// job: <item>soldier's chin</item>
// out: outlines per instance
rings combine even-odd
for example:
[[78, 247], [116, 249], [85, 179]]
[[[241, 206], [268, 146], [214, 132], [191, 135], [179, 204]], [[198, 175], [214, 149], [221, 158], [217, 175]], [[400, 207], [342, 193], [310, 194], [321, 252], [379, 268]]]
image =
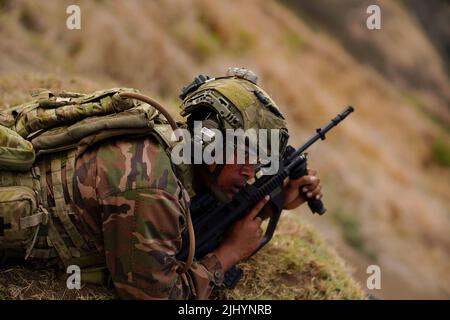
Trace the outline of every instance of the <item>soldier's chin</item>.
[[222, 202], [226, 203], [230, 202], [233, 198], [235, 194], [233, 191], [229, 190], [223, 190], [221, 194], [221, 198], [219, 200]]
[[228, 201], [231, 201], [234, 197], [234, 196], [241, 190], [234, 187], [230, 189], [230, 191], [226, 193], [226, 195], [228, 199]]

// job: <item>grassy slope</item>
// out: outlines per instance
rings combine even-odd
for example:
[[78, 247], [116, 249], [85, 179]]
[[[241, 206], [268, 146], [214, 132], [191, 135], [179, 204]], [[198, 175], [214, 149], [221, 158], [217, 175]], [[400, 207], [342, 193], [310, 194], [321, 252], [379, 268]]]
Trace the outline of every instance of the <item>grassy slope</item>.
[[225, 289], [217, 292], [217, 297], [236, 299], [364, 299], [365, 295], [360, 286], [349, 275], [348, 268], [332, 249], [326, 245], [319, 234], [302, 220], [292, 214], [281, 220], [279, 228], [270, 245], [263, 249], [246, 263], [241, 265], [245, 273], [245, 277], [234, 291]]
[[[240, 265], [244, 271], [244, 277], [234, 290], [221, 287], [214, 289], [211, 299], [351, 299], [365, 299], [366, 295], [348, 272], [348, 267], [323, 241], [315, 230], [296, 217], [289, 216], [283, 219], [272, 242], [248, 261]], [[22, 266], [11, 266], [0, 269], [0, 299], [116, 299], [114, 292], [104, 287], [89, 285], [83, 286], [82, 290], [67, 290], [65, 284], [65, 276], [61, 271], [57, 272], [50, 270], [38, 271]]]

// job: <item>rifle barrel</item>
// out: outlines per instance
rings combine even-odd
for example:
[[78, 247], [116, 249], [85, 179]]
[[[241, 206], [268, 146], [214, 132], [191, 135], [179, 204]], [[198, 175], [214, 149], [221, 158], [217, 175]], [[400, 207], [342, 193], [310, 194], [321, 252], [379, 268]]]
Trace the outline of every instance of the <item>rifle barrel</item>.
[[[317, 133], [313, 136], [303, 145], [290, 155], [290, 159], [292, 159], [296, 157], [302, 153], [314, 143], [319, 139], [325, 140], [326, 136], [325, 136], [327, 132], [337, 125], [343, 120], [352, 112], [355, 110], [352, 106], [348, 106], [345, 110], [340, 113], [334, 118], [325, 126], [322, 128], [315, 129]], [[293, 161], [287, 168], [293, 165]]]

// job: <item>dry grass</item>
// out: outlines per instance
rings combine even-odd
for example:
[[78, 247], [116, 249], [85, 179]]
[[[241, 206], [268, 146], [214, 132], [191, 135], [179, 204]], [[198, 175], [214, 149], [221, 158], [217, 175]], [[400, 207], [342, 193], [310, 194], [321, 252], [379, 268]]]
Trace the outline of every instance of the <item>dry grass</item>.
[[50, 269], [44, 270], [35, 270], [30, 267], [14, 266], [3, 267], [0, 271], [0, 300], [22, 300], [26, 299], [41, 300], [99, 300], [114, 299], [115, 295], [113, 291], [105, 287], [90, 285], [85, 285], [79, 290], [67, 290], [65, 274], [58, 271]]
[[[349, 274], [348, 266], [325, 244], [316, 231], [294, 216], [290, 216], [283, 219], [272, 242], [247, 262], [240, 265], [245, 271], [245, 276], [234, 290], [218, 287], [214, 291], [210, 299], [282, 299], [286, 300], [297, 299], [363, 299], [367, 296]], [[94, 300], [116, 299], [114, 291], [105, 287], [93, 285], [84, 285], [81, 290], [68, 290], [66, 286], [66, 276], [62, 271], [54, 270], [35, 270], [28, 266], [11, 265], [0, 268], [0, 300], [5, 299], [67, 300], [71, 299]]]
[[240, 264], [246, 274], [235, 290], [222, 289], [216, 292], [216, 296], [223, 299], [365, 299], [366, 295], [357, 282], [350, 276], [348, 266], [337, 256], [335, 252], [326, 245], [317, 232], [297, 217], [290, 215], [283, 219], [272, 242], [246, 263]]

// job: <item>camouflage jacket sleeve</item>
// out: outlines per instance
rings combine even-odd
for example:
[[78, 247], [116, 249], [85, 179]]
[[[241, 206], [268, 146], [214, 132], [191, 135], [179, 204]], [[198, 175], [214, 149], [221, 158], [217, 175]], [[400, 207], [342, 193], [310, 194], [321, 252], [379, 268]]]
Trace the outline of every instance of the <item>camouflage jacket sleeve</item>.
[[75, 201], [81, 215], [82, 220], [97, 241], [99, 249], [105, 252], [107, 266], [119, 296], [125, 299], [204, 299], [208, 298], [214, 285], [220, 284], [223, 278], [223, 271], [220, 263], [215, 255], [208, 255], [202, 261], [194, 262], [186, 274], [180, 274], [184, 262], [176, 261], [175, 255], [181, 247], [181, 232], [186, 225], [185, 216], [188, 209], [189, 198], [186, 191], [174, 174], [168, 157], [163, 149], [151, 137], [137, 140], [122, 140], [111, 142], [84, 154], [77, 160], [74, 184]]

